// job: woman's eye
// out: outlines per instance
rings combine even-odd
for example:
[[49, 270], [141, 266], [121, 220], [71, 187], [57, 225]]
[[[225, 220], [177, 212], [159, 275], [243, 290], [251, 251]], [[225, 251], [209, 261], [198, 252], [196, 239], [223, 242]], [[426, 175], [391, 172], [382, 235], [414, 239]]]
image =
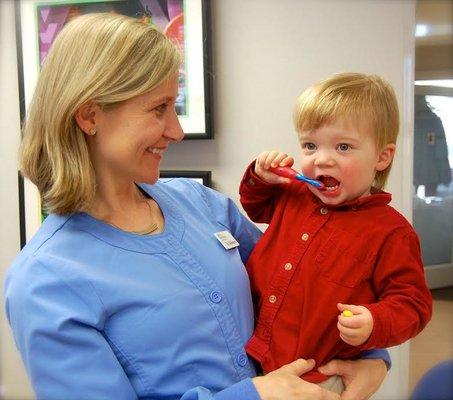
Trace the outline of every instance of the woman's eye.
[[158, 112], [159, 114], [163, 114], [166, 110], [168, 105], [165, 103], [163, 104], [162, 104], [154, 108], [154, 110]]
[[338, 145], [338, 149], [341, 151], [346, 151], [350, 149], [350, 146], [347, 144], [343, 143]]
[[314, 150], [316, 149], [316, 145], [313, 143], [307, 142], [302, 145], [303, 148], [307, 150]]

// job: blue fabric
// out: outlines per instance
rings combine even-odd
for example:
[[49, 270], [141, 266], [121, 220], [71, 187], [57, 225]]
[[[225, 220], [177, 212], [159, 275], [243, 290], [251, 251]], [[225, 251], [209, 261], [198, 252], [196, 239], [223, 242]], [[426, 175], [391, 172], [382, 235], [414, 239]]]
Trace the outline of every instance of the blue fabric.
[[[143, 236], [126, 233], [82, 213], [62, 217], [51, 215], [9, 269], [5, 289], [7, 315], [15, 338], [38, 398], [47, 400], [56, 399], [171, 399], [196, 400], [260, 399], [249, 378], [255, 375], [254, 367], [245, 355], [244, 346], [253, 331], [253, 311], [248, 278], [243, 264], [260, 235], [260, 231], [241, 214], [231, 200], [190, 180], [174, 179], [160, 181], [155, 185], [142, 187], [159, 203], [165, 218], [165, 230], [161, 235]], [[240, 244], [239, 248], [226, 251], [213, 234], [225, 230], [230, 231]]]
[[425, 374], [417, 384], [411, 398], [413, 400], [453, 400], [453, 360], [449, 360], [436, 365]]
[[362, 359], [381, 359], [386, 363], [387, 369], [388, 371], [391, 367], [391, 361], [390, 356], [387, 350], [385, 349], [372, 349], [374, 350], [369, 350], [361, 352], [360, 357]]
[[[111, 400], [147, 399], [160, 400], [260, 400], [250, 379], [257, 373], [245, 353], [244, 346], [253, 332], [253, 311], [248, 278], [243, 264], [262, 233], [242, 215], [230, 199], [191, 180], [170, 179], [141, 187], [159, 203], [165, 218], [165, 231], [159, 235], [141, 236], [124, 232], [82, 213], [66, 216], [49, 215], [35, 236], [22, 251], [8, 271], [5, 287], [6, 311], [14, 336], [38, 399]], [[229, 230], [240, 244], [239, 248], [226, 251], [213, 234], [225, 230]], [[382, 358], [385, 354], [375, 351], [375, 358]]]

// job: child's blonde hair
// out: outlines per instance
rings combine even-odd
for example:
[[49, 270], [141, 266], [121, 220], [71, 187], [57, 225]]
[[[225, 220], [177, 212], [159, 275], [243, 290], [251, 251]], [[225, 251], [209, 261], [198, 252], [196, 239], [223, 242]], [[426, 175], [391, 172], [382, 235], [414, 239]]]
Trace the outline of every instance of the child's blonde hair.
[[159, 31], [133, 18], [107, 13], [94, 13], [75, 18], [64, 27], [55, 40], [42, 68], [24, 127], [24, 138], [20, 152], [20, 169], [23, 175], [28, 178], [39, 188], [45, 210], [59, 214], [63, 214], [83, 210], [90, 206], [95, 194], [95, 179], [84, 134], [75, 121], [76, 111], [84, 104], [93, 102], [105, 108], [150, 91], [179, 72], [180, 55], [175, 45]]
[[[341, 73], [335, 74], [307, 89], [300, 95], [296, 103], [293, 118], [295, 127], [298, 133], [317, 129], [323, 125], [331, 123], [338, 118], [351, 118], [358, 123], [367, 123], [374, 135], [378, 150], [382, 150], [387, 144], [396, 144], [399, 128], [399, 114], [397, 101], [395, 93], [391, 85], [379, 76], [360, 73]], [[373, 185], [376, 189], [383, 189], [388, 178], [392, 163], [386, 169], [376, 173]]]

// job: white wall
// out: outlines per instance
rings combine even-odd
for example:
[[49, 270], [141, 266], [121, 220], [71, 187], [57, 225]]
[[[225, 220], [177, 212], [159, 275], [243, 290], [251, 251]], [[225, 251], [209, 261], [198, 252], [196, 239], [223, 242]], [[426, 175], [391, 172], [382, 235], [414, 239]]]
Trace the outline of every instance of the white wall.
[[[402, 128], [399, 149], [388, 188], [394, 195], [393, 205], [411, 218], [411, 186], [412, 104], [414, 1], [408, 0], [211, 0], [212, 9], [215, 140], [187, 141], [171, 147], [162, 166], [166, 169], [206, 169], [212, 171], [214, 186], [236, 200], [239, 180], [246, 165], [263, 149], [281, 149], [298, 157], [298, 147], [291, 121], [291, 114], [294, 101], [303, 88], [332, 73], [346, 70], [378, 73], [386, 78], [394, 85], [401, 106]], [[0, 75], [1, 82], [0, 151], [2, 169], [0, 205], [2, 212], [2, 224], [0, 230], [0, 273], [9, 263], [19, 248], [17, 198], [16, 152], [19, 134], [12, 0], [1, 0], [0, 5], [1, 29], [0, 36], [2, 53]], [[16, 372], [18, 362], [9, 333], [2, 319], [1, 332], [1, 378], [9, 398], [25, 398], [29, 392], [22, 377]], [[404, 399], [408, 393], [408, 345], [392, 350], [393, 368], [376, 399]]]
[[[12, 0], [2, 0], [0, 4], [0, 47], [2, 55], [0, 61], [0, 163], [1, 167], [0, 176], [0, 207], [1, 213], [0, 236], [0, 276], [1, 294], [3, 290], [4, 271], [13, 260], [20, 248], [19, 229], [17, 156], [17, 151], [20, 140], [20, 123], [17, 79], [16, 47], [14, 21], [14, 6]], [[23, 367], [15, 347], [5, 318], [3, 296], [0, 296], [0, 388], [6, 399], [26, 399], [32, 393], [25, 376]]]

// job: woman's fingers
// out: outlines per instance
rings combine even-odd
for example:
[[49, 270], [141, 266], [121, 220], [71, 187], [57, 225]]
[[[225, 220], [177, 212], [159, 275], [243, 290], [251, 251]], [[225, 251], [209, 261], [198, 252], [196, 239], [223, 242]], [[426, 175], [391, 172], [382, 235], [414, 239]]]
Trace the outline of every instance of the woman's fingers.
[[285, 373], [293, 375], [298, 376], [298, 377], [311, 370], [315, 365], [315, 361], [311, 359], [306, 360], [304, 359], [298, 359], [286, 365], [285, 365], [274, 371], [272, 372], [275, 373]]
[[301, 375], [311, 370], [315, 364], [314, 360], [310, 360], [298, 359], [262, 377], [253, 378], [252, 380], [262, 400], [341, 400], [339, 395], [322, 388], [315, 384], [307, 382], [300, 378]]

